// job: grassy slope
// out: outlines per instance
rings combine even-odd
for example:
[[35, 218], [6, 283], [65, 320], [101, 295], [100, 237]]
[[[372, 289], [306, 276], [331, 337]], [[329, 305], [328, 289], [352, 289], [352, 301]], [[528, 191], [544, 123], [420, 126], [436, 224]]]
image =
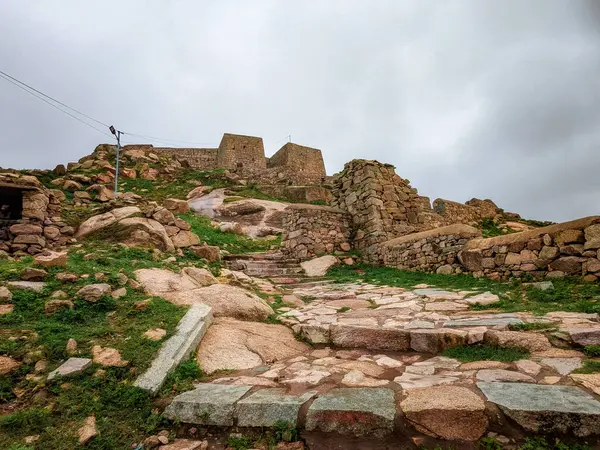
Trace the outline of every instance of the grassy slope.
[[[16, 290], [13, 300], [15, 312], [0, 318], [0, 354], [21, 358], [27, 354], [31, 355], [28, 361], [9, 377], [0, 377], [0, 410], [12, 405], [18, 413], [0, 418], [0, 448], [7, 448], [27, 435], [40, 434], [41, 438], [35, 448], [70, 449], [76, 446], [76, 430], [87, 415], [96, 414], [100, 436], [89, 443], [88, 448], [99, 449], [127, 448], [137, 439], [146, 436], [162, 421], [161, 417], [152, 413], [152, 400], [143, 392], [131, 387], [131, 383], [148, 365], [161, 344], [144, 338], [142, 333], [151, 328], [165, 328], [171, 335], [186, 310], [158, 298], [152, 299], [146, 310], [138, 311], [133, 307], [136, 301], [148, 298], [143, 292], [129, 288], [127, 296], [116, 300], [106, 297], [93, 304], [75, 298], [75, 293], [82, 285], [94, 282], [93, 275], [87, 280], [81, 280], [73, 284], [62, 284], [52, 279], [43, 294]], [[151, 251], [104, 245], [97, 243], [70, 252], [67, 271], [80, 275], [103, 272], [114, 289], [120, 287], [116, 280], [120, 271], [128, 275], [137, 268], [170, 266], [153, 260]], [[35, 360], [46, 359], [50, 370], [56, 367], [68, 357], [65, 348], [68, 338], [74, 338], [79, 343], [77, 356], [90, 357], [92, 345], [109, 346], [120, 350], [123, 358], [131, 362], [127, 368], [107, 368], [105, 376], [101, 378], [92, 376], [99, 366], [93, 365], [84, 375], [68, 380], [68, 386], [63, 386], [64, 380], [47, 383], [31, 379]], [[50, 317], [44, 314], [44, 304], [53, 290], [64, 290], [75, 301], [75, 310], [62, 310]], [[0, 261], [0, 280], [17, 279], [21, 270], [32, 263], [30, 258], [18, 262]], [[96, 256], [88, 260], [83, 257], [90, 252]], [[10, 336], [23, 336], [25, 339], [11, 340]], [[15, 397], [14, 391], [24, 394], [19, 398]], [[60, 271], [54, 268], [50, 274]]]

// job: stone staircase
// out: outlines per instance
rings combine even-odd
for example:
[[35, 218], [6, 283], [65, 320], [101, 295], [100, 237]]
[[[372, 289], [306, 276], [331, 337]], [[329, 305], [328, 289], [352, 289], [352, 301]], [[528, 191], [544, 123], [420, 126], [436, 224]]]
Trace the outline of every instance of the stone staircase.
[[228, 255], [224, 258], [226, 265], [229, 269], [242, 271], [248, 275], [254, 277], [287, 277], [291, 276], [295, 278], [302, 274], [303, 270], [300, 264], [301, 260], [296, 258], [289, 258], [280, 253], [258, 253], [254, 254]]

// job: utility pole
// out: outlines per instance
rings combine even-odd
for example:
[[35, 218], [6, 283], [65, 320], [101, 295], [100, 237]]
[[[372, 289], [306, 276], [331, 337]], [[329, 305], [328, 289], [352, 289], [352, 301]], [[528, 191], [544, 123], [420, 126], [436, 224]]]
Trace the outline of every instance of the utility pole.
[[108, 128], [115, 137], [116, 137], [117, 141], [116, 165], [115, 181], [114, 192], [114, 198], [116, 201], [118, 189], [119, 167], [119, 162], [120, 152], [121, 148], [120, 139], [122, 132], [115, 129], [112, 125]]

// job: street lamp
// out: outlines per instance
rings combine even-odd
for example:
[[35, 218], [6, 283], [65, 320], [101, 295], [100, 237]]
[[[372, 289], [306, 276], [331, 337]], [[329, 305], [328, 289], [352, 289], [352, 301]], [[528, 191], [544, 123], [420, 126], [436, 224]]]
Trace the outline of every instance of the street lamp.
[[118, 189], [119, 165], [119, 158], [121, 146], [120, 141], [120, 139], [122, 132], [118, 130], [116, 130], [112, 124], [109, 128], [110, 132], [116, 137], [117, 141], [116, 165], [115, 181], [114, 192], [114, 198], [116, 201]]

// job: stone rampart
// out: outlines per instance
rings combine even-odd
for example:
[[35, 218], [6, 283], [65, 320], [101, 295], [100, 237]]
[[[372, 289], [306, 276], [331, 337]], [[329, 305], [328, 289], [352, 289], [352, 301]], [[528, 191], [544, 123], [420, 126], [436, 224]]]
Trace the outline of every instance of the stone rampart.
[[486, 200], [472, 199], [464, 204], [439, 198], [433, 201], [433, 211], [442, 217], [443, 221], [448, 224], [460, 223], [465, 224], [475, 224], [480, 222], [485, 218], [493, 218], [502, 211], [490, 200]]
[[320, 150], [288, 142], [284, 146], [268, 160], [268, 168], [275, 168], [284, 171], [287, 179], [290, 175], [296, 182], [300, 182], [308, 184], [317, 184], [321, 183], [326, 174], [323, 158]]
[[556, 278], [566, 276], [585, 276], [587, 281], [597, 281], [600, 276], [600, 216], [594, 216], [512, 234], [483, 239], [475, 239], [468, 242], [459, 256], [462, 264], [466, 270], [477, 276], [485, 276], [496, 279], [521, 278], [528, 275], [537, 279], [546, 278]]
[[340, 251], [350, 251], [350, 216], [345, 212], [339, 209], [323, 206], [298, 204], [289, 206], [285, 209], [286, 215], [284, 221], [284, 232], [282, 238], [282, 244], [283, 252], [293, 257], [304, 258]]
[[277, 184], [275, 185], [258, 185], [258, 190], [272, 197], [293, 202], [310, 203], [315, 201], [322, 202], [326, 204], [330, 202], [332, 198], [331, 190], [327, 187], [316, 185], [302, 186]]
[[259, 169], [266, 169], [267, 165], [262, 138], [258, 137], [225, 133], [220, 143], [217, 154], [217, 168], [230, 169], [240, 168]]
[[458, 254], [469, 240], [481, 236], [481, 232], [477, 229], [463, 224], [457, 224], [425, 231], [404, 236], [382, 243], [379, 247], [379, 254], [383, 265], [404, 270], [415, 270], [448, 274], [463, 272], [458, 258]]
[[396, 174], [393, 166], [369, 160], [353, 160], [346, 164], [344, 169], [334, 181], [332, 206], [348, 212], [352, 219], [352, 230], [355, 237], [354, 244], [357, 249], [362, 251], [366, 262], [376, 264], [380, 262], [378, 252], [378, 244], [396, 237], [419, 231], [424, 228], [424, 217], [420, 214], [422, 201], [417, 194], [416, 189], [412, 188], [408, 183]]

